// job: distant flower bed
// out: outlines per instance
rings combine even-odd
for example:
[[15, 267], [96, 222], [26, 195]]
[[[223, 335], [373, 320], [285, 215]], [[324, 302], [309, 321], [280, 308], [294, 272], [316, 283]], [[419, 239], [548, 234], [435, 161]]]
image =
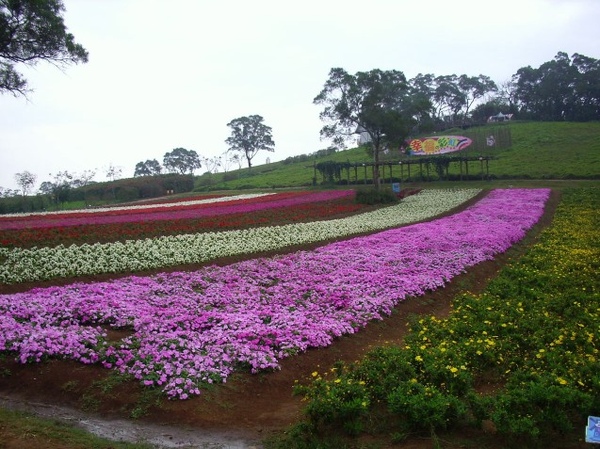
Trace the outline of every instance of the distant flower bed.
[[[223, 382], [235, 369], [248, 369], [253, 372], [278, 368], [281, 359], [313, 347], [327, 346], [338, 336], [356, 331], [371, 321], [389, 313], [399, 301], [442, 286], [466, 268], [504, 251], [521, 238], [542, 214], [549, 190], [497, 190], [464, 211], [451, 216], [326, 245], [314, 251], [302, 251], [271, 258], [259, 258], [222, 267], [212, 266], [193, 272], [165, 273], [148, 277], [129, 277], [107, 282], [35, 289], [25, 293], [0, 296], [0, 350], [13, 354], [23, 363], [39, 361], [49, 356], [69, 358], [85, 363], [96, 363], [133, 375], [145, 385], [161, 387], [170, 398], [184, 399], [199, 394], [203, 383]], [[432, 201], [450, 193], [438, 190], [431, 196], [419, 194], [407, 199], [409, 207], [399, 205], [364, 215], [360, 227], [352, 228], [351, 221], [335, 220], [335, 229], [369, 230], [378, 218], [389, 223], [402, 216], [405, 221], [411, 211], [413, 220], [423, 218], [424, 197]], [[117, 342], [107, 341], [107, 328], [130, 329], [131, 335]], [[228, 245], [227, 238], [211, 242], [217, 253]], [[251, 231], [243, 231], [243, 241], [248, 240], [262, 248]], [[296, 228], [282, 227], [284, 236]], [[281, 236], [278, 230], [270, 229], [271, 236]], [[470, 196], [463, 192], [462, 200]]]
[[[44, 223], [42, 227], [33, 227], [23, 222], [23, 228], [2, 231], [0, 237], [0, 246], [30, 248], [36, 246], [51, 246], [90, 243], [104, 243], [172, 235], [262, 226], [272, 223], [288, 223], [326, 219], [338, 215], [358, 212], [366, 206], [355, 203], [353, 191], [331, 191], [318, 194], [304, 192], [293, 196], [272, 197], [267, 202], [263, 197], [256, 201], [236, 201], [235, 204], [221, 203], [213, 204], [211, 208], [206, 204], [202, 210], [180, 210], [151, 214], [135, 214], [117, 217], [91, 216], [80, 218], [76, 222], [85, 223], [66, 226], [60, 224], [65, 222], [58, 219]], [[115, 218], [116, 223], [105, 222]]]
[[251, 212], [280, 207], [290, 207], [294, 205], [354, 196], [354, 190], [335, 190], [320, 192], [292, 192], [276, 194], [262, 194], [231, 197], [224, 197], [202, 200], [160, 204], [146, 207], [138, 206], [104, 209], [100, 212], [95, 210], [91, 212], [80, 211], [67, 213], [21, 217], [15, 217], [0, 219], [0, 230], [21, 229], [30, 229], [52, 227], [63, 227], [79, 225], [97, 225], [113, 223], [128, 223], [166, 220], [166, 221]]
[[50, 217], [72, 217], [93, 214], [117, 214], [121, 213], [126, 214], [136, 210], [168, 208], [175, 208], [185, 206], [194, 206], [202, 204], [208, 204], [257, 198], [268, 195], [272, 195], [275, 193], [257, 193], [253, 194], [247, 194], [227, 196], [219, 195], [204, 195], [195, 198], [175, 199], [160, 201], [145, 202], [141, 204], [129, 205], [118, 205], [103, 207], [95, 207], [65, 211], [53, 211], [31, 212], [8, 214], [0, 214], [0, 223], [10, 222], [16, 220], [33, 220], [40, 219], [44, 220]]
[[306, 244], [370, 232], [432, 218], [458, 206], [479, 193], [477, 189], [424, 191], [406, 198], [396, 205], [361, 214], [339, 219], [225, 231], [177, 235], [132, 241], [98, 244], [90, 244], [23, 249], [19, 248], [0, 248], [0, 282], [6, 284], [109, 273], [123, 273], [205, 262], [223, 257], [276, 250], [295, 245]]

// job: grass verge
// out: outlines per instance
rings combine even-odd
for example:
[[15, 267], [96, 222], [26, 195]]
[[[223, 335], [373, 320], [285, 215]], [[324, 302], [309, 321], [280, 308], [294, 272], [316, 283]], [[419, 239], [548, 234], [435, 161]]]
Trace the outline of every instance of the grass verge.
[[135, 444], [108, 440], [97, 437], [85, 431], [55, 420], [39, 418], [27, 413], [0, 408], [0, 449], [27, 449], [31, 448], [64, 449], [152, 449], [152, 445], [144, 444]]

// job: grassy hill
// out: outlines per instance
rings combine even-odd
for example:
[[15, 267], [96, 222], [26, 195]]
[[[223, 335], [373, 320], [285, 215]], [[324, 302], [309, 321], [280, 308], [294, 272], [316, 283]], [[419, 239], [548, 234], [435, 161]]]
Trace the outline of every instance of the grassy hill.
[[[387, 185], [401, 180], [403, 186], [430, 188], [456, 186], [462, 180], [468, 187], [487, 188], [507, 185], [534, 186], [562, 183], [563, 188], [570, 184], [595, 183], [600, 179], [600, 122], [579, 123], [571, 122], [512, 122], [468, 129], [450, 129], [439, 135], [462, 135], [473, 139], [473, 144], [462, 151], [434, 157], [410, 156], [395, 151], [383, 156], [382, 179]], [[133, 201], [164, 195], [165, 189], [174, 189], [173, 185], [178, 185], [176, 196], [189, 196], [193, 185], [193, 192], [230, 192], [271, 189], [342, 188], [346, 187], [361, 188], [372, 183], [372, 159], [362, 147], [337, 152], [321, 150], [314, 153], [294, 156], [282, 161], [214, 174], [206, 173], [197, 177], [168, 174], [157, 177], [140, 177], [93, 184], [80, 189], [73, 189], [69, 199], [57, 204], [47, 195], [0, 198], [0, 213], [22, 212], [36, 210], [74, 209]], [[324, 162], [335, 162], [349, 165], [333, 183], [327, 181], [314, 166]], [[469, 163], [450, 162], [440, 177], [438, 173], [439, 161], [469, 158]], [[495, 147], [486, 146], [486, 136], [500, 136]], [[187, 178], [173, 181], [172, 177]]]
[[[583, 123], [547, 122], [515, 122], [507, 124], [485, 126], [469, 130], [450, 130], [443, 134], [468, 136], [493, 134], [500, 129], [509, 130], [511, 144], [501, 149], [473, 145], [462, 152], [453, 154], [475, 159], [479, 156], [494, 157], [489, 162], [489, 179], [600, 179], [600, 122]], [[371, 159], [363, 148], [356, 148], [325, 155], [305, 155], [278, 162], [216, 174], [204, 174], [196, 179], [195, 191], [309, 187], [313, 185], [314, 165], [326, 161], [346, 162], [360, 164], [356, 171], [351, 167], [349, 175], [344, 172], [342, 180], [349, 178], [351, 184], [357, 180], [359, 184], [364, 184], [365, 171], [361, 163], [370, 163]], [[392, 176], [405, 182], [440, 179], [432, 166], [427, 174], [417, 162], [420, 156], [405, 156], [398, 153], [386, 156], [384, 160], [392, 166]], [[469, 162], [468, 170], [472, 179], [480, 179], [482, 164], [476, 160]], [[412, 163], [410, 179], [407, 170], [400, 171], [398, 164], [400, 160]], [[450, 163], [448, 174], [455, 177], [459, 175], [459, 163]], [[316, 177], [317, 186], [322, 184], [322, 177], [318, 171]], [[389, 169], [386, 165], [385, 177], [389, 177]], [[367, 181], [371, 178], [367, 168]]]
[[585, 178], [600, 179], [600, 122], [586, 123], [538, 123], [519, 123], [509, 125], [511, 130], [513, 147], [498, 153], [498, 160], [491, 164], [490, 172], [500, 177], [542, 179], [556, 179]]

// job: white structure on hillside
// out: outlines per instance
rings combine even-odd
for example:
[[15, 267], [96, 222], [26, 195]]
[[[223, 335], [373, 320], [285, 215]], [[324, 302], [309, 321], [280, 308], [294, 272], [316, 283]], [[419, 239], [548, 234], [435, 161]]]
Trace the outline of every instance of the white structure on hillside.
[[500, 112], [497, 115], [491, 116], [487, 119], [488, 123], [493, 122], [501, 122], [508, 121], [512, 119], [513, 114], [504, 114]]

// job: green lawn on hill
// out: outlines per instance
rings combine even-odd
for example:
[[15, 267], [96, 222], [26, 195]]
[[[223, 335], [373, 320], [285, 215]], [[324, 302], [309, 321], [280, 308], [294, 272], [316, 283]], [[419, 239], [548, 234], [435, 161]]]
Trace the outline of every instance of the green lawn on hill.
[[[489, 178], [494, 179], [600, 179], [600, 122], [577, 123], [567, 122], [515, 122], [499, 125], [492, 125], [464, 130], [452, 130], [441, 134], [470, 136], [477, 134], [493, 133], [501, 127], [509, 127], [512, 145], [503, 149], [486, 148], [482, 151], [473, 145], [462, 152], [451, 154], [474, 158], [481, 155], [494, 157], [489, 162]], [[313, 185], [314, 165], [326, 161], [359, 163], [358, 171], [350, 170], [350, 183], [354, 182], [356, 173], [359, 186], [364, 180], [364, 170], [359, 164], [372, 162], [364, 148], [354, 148], [323, 156], [306, 156], [303, 161], [287, 163], [283, 161], [218, 174], [205, 174], [197, 178], [195, 191], [216, 190], [232, 190], [278, 188], [305, 188]], [[401, 173], [397, 165], [400, 158], [400, 153], [392, 153], [382, 159], [392, 164], [392, 175], [399, 178]], [[407, 170], [403, 170], [403, 181], [420, 181], [421, 172], [417, 163], [412, 166], [410, 180]], [[476, 176], [482, 174], [480, 161], [471, 161], [469, 165], [469, 174]], [[449, 169], [449, 175], [459, 175], [458, 163], [451, 163]], [[434, 167], [430, 167], [427, 180], [439, 180]], [[322, 175], [316, 171], [317, 188], [322, 186]], [[419, 156], [403, 156], [402, 160], [418, 161]], [[371, 174], [367, 169], [367, 180]], [[385, 175], [389, 176], [387, 165]], [[346, 179], [345, 172], [341, 179]]]

